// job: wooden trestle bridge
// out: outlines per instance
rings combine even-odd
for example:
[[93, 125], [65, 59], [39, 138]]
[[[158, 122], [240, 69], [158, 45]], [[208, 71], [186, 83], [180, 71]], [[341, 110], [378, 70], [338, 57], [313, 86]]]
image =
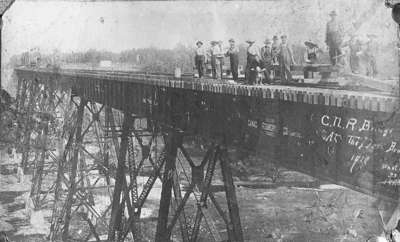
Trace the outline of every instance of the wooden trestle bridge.
[[[17, 106], [19, 118], [19, 141], [23, 166], [34, 169], [31, 196], [36, 208], [51, 205], [53, 209], [49, 241], [86, 241], [93, 238], [101, 242], [101, 235], [107, 234], [107, 241], [124, 241], [128, 236], [137, 241], [144, 241], [141, 212], [157, 179], [162, 182], [162, 186], [154, 240], [160, 242], [170, 241], [172, 236], [180, 236], [183, 241], [197, 241], [200, 237], [218, 241], [244, 241], [243, 233], [228, 152], [230, 148], [247, 149], [280, 165], [390, 200], [397, 200], [397, 177], [389, 175], [398, 160], [400, 151], [397, 109], [399, 101], [391, 95], [321, 88], [278, 86], [257, 86], [235, 85], [209, 80], [200, 80], [189, 77], [177, 79], [172, 76], [143, 73], [76, 70], [61, 70], [16, 68], [15, 72], [18, 80]], [[188, 140], [200, 142], [205, 147], [202, 162], [196, 163], [186, 145]], [[96, 188], [105, 191], [111, 198], [107, 208], [100, 213], [96, 208]], [[208, 210], [214, 206], [226, 228], [226, 232], [222, 232]], [[88, 228], [84, 238], [70, 231], [72, 224]], [[216, 171], [221, 172], [223, 184], [217, 185], [212, 182]], [[138, 184], [138, 177], [142, 176], [145, 169], [147, 180], [142, 186]], [[216, 193], [224, 192], [226, 200], [222, 203]], [[182, 177], [188, 180], [184, 187]]]

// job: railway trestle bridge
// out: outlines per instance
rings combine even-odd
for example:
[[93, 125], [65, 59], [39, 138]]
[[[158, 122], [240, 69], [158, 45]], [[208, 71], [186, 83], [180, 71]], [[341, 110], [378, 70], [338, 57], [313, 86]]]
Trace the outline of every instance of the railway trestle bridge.
[[[232, 148], [254, 152], [267, 161], [389, 200], [396, 201], [398, 197], [396, 178], [387, 176], [398, 157], [399, 122], [397, 98], [386, 94], [319, 88], [280, 86], [246, 86], [189, 77], [177, 78], [167, 75], [132, 72], [16, 68], [15, 72], [18, 79], [17, 108], [18, 112], [18, 142], [24, 168], [33, 170], [31, 197], [36, 209], [47, 206], [53, 208], [49, 240], [86, 241], [92, 238], [102, 242], [102, 236], [107, 235], [107, 241], [123, 241], [128, 237], [138, 241], [146, 241], [144, 230], [150, 229], [142, 223], [153, 219], [142, 216], [152, 192], [160, 194], [153, 241], [170, 241], [172, 237], [179, 237], [184, 241], [197, 241], [201, 238], [211, 241], [244, 241], [243, 232], [232, 173], [230, 153]], [[71, 223], [87, 229], [85, 234], [71, 230]], [[209, 209], [214, 209], [221, 223], [217, 223]], [[201, 145], [202, 149], [191, 149], [193, 142]], [[159, 189], [154, 184], [161, 184]]]

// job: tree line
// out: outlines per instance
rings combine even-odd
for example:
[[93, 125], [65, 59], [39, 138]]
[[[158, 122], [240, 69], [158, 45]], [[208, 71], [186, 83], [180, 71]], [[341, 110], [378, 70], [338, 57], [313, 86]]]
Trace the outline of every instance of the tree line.
[[[195, 46], [186, 46], [179, 43], [174, 49], [161, 49], [156, 47], [140, 48], [135, 48], [118, 52], [114, 52], [103, 50], [89, 49], [85, 51], [64, 53], [56, 49], [49, 53], [44, 53], [37, 49], [24, 52], [18, 55], [14, 55], [10, 61], [11, 66], [28, 65], [32, 62], [36, 62], [37, 57], [40, 57], [41, 66], [51, 65], [52, 66], [67, 66], [73, 64], [80, 64], [92, 67], [99, 67], [100, 62], [106, 60], [112, 62], [114, 67], [119, 65], [128, 64], [132, 69], [153, 72], [173, 73], [176, 67], [180, 67], [183, 72], [194, 72], [194, 56]], [[247, 44], [239, 44], [239, 65], [246, 66], [246, 56]], [[297, 63], [301, 64], [304, 52], [304, 47], [295, 45], [293, 47], [294, 55]], [[228, 65], [228, 58], [226, 58], [226, 64]]]

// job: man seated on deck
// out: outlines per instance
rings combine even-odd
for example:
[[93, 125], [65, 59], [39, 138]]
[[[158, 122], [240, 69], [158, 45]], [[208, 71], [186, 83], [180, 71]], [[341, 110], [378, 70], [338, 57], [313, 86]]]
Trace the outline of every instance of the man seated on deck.
[[260, 58], [260, 53], [259, 49], [255, 44], [254, 46], [255, 41], [253, 40], [248, 40], [246, 41], [249, 45], [247, 49], [247, 62], [245, 74], [247, 83], [249, 85], [254, 85], [256, 82], [258, 73], [257, 68], [259, 66]]
[[[306, 64], [304, 67], [304, 79], [313, 78], [313, 72], [317, 70], [314, 70], [317, 68], [313, 67], [313, 64], [315, 64], [318, 62], [319, 52], [321, 52], [321, 51], [318, 45], [310, 41], [305, 41], [307, 42], [304, 42], [306, 49], [306, 51], [304, 55], [304, 59]], [[309, 75], [311, 71], [311, 76], [309, 76]]]

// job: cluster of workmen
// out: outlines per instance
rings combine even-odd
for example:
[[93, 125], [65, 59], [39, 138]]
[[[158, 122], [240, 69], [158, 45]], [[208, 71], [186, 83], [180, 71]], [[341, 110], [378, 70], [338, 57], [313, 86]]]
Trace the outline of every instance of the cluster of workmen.
[[[278, 36], [273, 36], [272, 40], [267, 38], [264, 43], [265, 44], [261, 49], [256, 45], [254, 40], [247, 40], [248, 45], [247, 50], [247, 62], [245, 70], [245, 77], [247, 84], [251, 85], [256, 83], [259, 72], [264, 72], [264, 82], [269, 83], [273, 78], [275, 66], [280, 66], [281, 81], [290, 81], [292, 78], [290, 67], [295, 64], [292, 51], [287, 42], [287, 36], [282, 34], [280, 43]], [[211, 41], [211, 47], [208, 52], [203, 46], [203, 42], [199, 41], [196, 43], [197, 47], [195, 55], [195, 62], [198, 73], [200, 79], [205, 75], [205, 62], [209, 59], [211, 64], [212, 76], [215, 79], [222, 79], [223, 66], [225, 57], [229, 57], [231, 74], [234, 81], [238, 81], [239, 59], [239, 50], [235, 43], [235, 39], [229, 39], [229, 47], [227, 50], [223, 50], [222, 45], [222, 41]]]
[[[248, 45], [247, 50], [247, 61], [245, 69], [245, 76], [246, 84], [252, 85], [260, 82], [260, 72], [262, 77], [261, 81], [264, 83], [269, 83], [276, 78], [279, 78], [282, 83], [292, 82], [291, 66], [296, 65], [292, 50], [288, 44], [288, 36], [285, 34], [279, 37], [275, 35], [272, 39], [268, 38], [264, 41], [264, 45], [261, 49], [255, 44], [255, 40], [251, 39], [246, 41]], [[202, 78], [205, 74], [205, 63], [211, 63], [212, 78], [217, 79], [222, 79], [223, 66], [225, 57], [229, 57], [230, 63], [230, 70], [234, 81], [238, 81], [239, 57], [239, 50], [234, 39], [229, 39], [229, 48], [225, 49], [222, 46], [223, 41], [211, 41], [211, 46], [207, 51], [202, 41], [196, 41], [197, 48], [195, 52], [195, 63], [199, 78]], [[337, 14], [335, 10], [329, 13], [331, 18], [327, 24], [325, 42], [329, 52], [330, 63], [333, 67], [339, 64], [345, 55], [341, 49], [350, 45], [350, 65], [353, 72], [357, 72], [360, 56], [360, 51], [353, 53], [355, 48], [353, 43], [343, 42], [344, 36], [343, 26], [337, 20]], [[323, 51], [319, 46], [311, 41], [303, 42], [306, 48], [305, 59], [306, 65], [311, 65], [317, 63], [319, 54]], [[376, 63], [374, 55], [366, 56], [371, 59], [370, 64], [372, 67], [374, 75], [376, 75]], [[307, 67], [305, 67], [304, 78], [308, 78], [307, 73]]]

